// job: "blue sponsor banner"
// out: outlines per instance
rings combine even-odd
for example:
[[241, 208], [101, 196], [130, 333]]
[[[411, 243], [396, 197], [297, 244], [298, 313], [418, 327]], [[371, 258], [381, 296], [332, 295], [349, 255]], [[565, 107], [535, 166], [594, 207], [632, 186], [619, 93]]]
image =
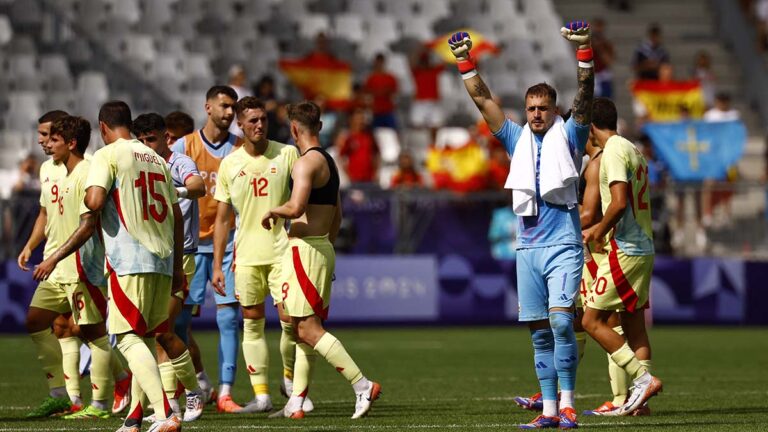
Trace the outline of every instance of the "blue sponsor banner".
[[[389, 323], [480, 324], [516, 323], [518, 315], [516, 270], [514, 261], [496, 261], [490, 258], [453, 254], [449, 255], [381, 256], [337, 256], [336, 280], [333, 287], [329, 322], [343, 324]], [[735, 324], [768, 325], [768, 315], [764, 311], [764, 305], [768, 303], [768, 290], [764, 289], [768, 263], [718, 258], [685, 259], [656, 257], [651, 284], [651, 312], [655, 321], [672, 324]], [[36, 285], [29, 272], [19, 270], [14, 259], [0, 263], [0, 332], [23, 332], [27, 309]], [[192, 322], [195, 329], [216, 329], [215, 306], [210, 288], [201, 315]], [[274, 307], [266, 307], [270, 328], [277, 328], [277, 315]]]
[[676, 180], [685, 181], [697, 181], [707, 179], [725, 180], [728, 168], [740, 160], [743, 154], [747, 138], [746, 129], [740, 121], [717, 122], [688, 121], [673, 123], [649, 123], [643, 127], [643, 131], [651, 138], [656, 155], [669, 166], [671, 174]]

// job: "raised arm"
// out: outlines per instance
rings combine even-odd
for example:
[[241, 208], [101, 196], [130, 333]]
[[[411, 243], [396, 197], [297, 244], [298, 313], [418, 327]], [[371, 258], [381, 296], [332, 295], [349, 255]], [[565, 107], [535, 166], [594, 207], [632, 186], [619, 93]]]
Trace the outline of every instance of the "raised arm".
[[468, 93], [484, 118], [492, 132], [497, 132], [502, 126], [505, 120], [504, 114], [500, 106], [494, 101], [491, 93], [487, 86], [479, 75], [476, 66], [475, 59], [471, 57], [470, 52], [472, 46], [472, 42], [468, 33], [464, 32], [457, 32], [451, 36], [448, 43], [453, 54], [456, 58], [458, 68], [461, 73], [463, 81]]
[[585, 21], [572, 21], [561, 29], [561, 34], [567, 39], [578, 44], [577, 54], [578, 66], [577, 72], [578, 84], [576, 96], [573, 103], [572, 112], [573, 117], [576, 122], [581, 125], [588, 125], [591, 123], [592, 111], [592, 103], [594, 92], [594, 73], [593, 52], [591, 46], [591, 40], [589, 24]]

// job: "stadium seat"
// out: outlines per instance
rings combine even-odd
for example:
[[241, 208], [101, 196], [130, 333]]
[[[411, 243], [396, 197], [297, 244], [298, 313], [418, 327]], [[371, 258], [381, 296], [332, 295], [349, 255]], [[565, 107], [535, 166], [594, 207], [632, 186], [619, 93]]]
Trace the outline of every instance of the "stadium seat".
[[71, 113], [76, 112], [75, 95], [74, 91], [54, 91], [50, 92], [46, 92], [46, 96], [42, 102], [43, 111], [47, 112], [48, 111], [61, 109]]
[[13, 83], [13, 89], [20, 91], [35, 91], [39, 90], [43, 78], [39, 75], [37, 67], [37, 57], [33, 54], [13, 54], [9, 59], [9, 69], [8, 73]]
[[42, 96], [39, 92], [31, 91], [17, 91], [10, 93], [8, 97], [9, 105], [8, 111], [5, 117], [5, 126], [10, 130], [26, 132], [32, 130], [36, 127], [37, 119], [41, 114], [42, 108], [40, 103]]
[[77, 85], [76, 100], [77, 108], [76, 112], [90, 121], [94, 122], [98, 115], [99, 110], [102, 104], [108, 100], [110, 93], [106, 77], [103, 73], [96, 71], [87, 71], [80, 74], [77, 80]]
[[348, 0], [348, 11], [351, 13], [358, 14], [365, 18], [373, 17], [381, 13], [380, 6], [377, 0]]
[[313, 39], [320, 33], [328, 33], [331, 28], [330, 21], [327, 15], [321, 14], [302, 14], [298, 20], [299, 34], [307, 39]]
[[405, 54], [391, 53], [386, 55], [386, 69], [396, 77], [398, 81], [399, 94], [401, 97], [413, 95], [415, 91], [415, 87], [412, 76], [408, 57]]
[[408, 16], [412, 16], [416, 13], [415, 6], [415, 2], [412, 0], [400, 0], [396, 1], [383, 2], [382, 5], [384, 8], [384, 13], [392, 15], [396, 17], [403, 18]]
[[425, 17], [420, 15], [410, 15], [412, 16], [402, 17], [401, 21], [401, 33], [403, 37], [411, 37], [421, 41], [427, 41], [431, 40], [436, 36], [432, 29], [433, 19], [429, 17]]
[[487, 4], [487, 14], [494, 17], [507, 19], [511, 18], [522, 17], [518, 8], [516, 0], [486, 0]]
[[449, 0], [414, 0], [415, 13], [420, 16], [434, 20], [446, 17], [451, 14], [451, 9]]
[[141, 12], [139, 7], [138, 0], [106, 0], [111, 20], [120, 20], [132, 24], [136, 24], [141, 18]]
[[5, 15], [0, 15], [0, 46], [4, 46], [10, 42], [13, 37], [13, 30], [9, 18]]
[[334, 17], [334, 36], [346, 39], [354, 43], [360, 43], [365, 37], [363, 25], [363, 20], [359, 15], [352, 13], [348, 13], [344, 14], [341, 14]]
[[383, 163], [392, 163], [396, 162], [401, 148], [399, 138], [396, 130], [389, 128], [375, 128], [373, 131], [374, 138], [379, 149], [380, 156]]

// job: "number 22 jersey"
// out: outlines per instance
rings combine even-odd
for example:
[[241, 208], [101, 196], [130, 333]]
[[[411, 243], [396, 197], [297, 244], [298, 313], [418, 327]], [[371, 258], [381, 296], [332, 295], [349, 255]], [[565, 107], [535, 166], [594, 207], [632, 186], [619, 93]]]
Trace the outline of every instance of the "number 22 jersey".
[[174, 223], [172, 205], [179, 202], [167, 164], [157, 153], [137, 140], [120, 139], [96, 152], [93, 156], [86, 187], [99, 186], [107, 190], [108, 198], [101, 214], [101, 220], [108, 265], [120, 276], [131, 274], [156, 273], [172, 276], [173, 272]]

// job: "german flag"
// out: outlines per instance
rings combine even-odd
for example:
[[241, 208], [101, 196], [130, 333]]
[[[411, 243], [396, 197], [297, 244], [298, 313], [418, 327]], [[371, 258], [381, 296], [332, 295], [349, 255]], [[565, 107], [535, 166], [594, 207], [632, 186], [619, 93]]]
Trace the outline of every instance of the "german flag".
[[686, 117], [693, 119], [698, 119], [702, 117], [706, 107], [700, 83], [696, 80], [682, 81], [669, 81], [637, 80], [632, 87], [633, 95], [647, 110], [650, 120], [660, 122], [678, 121]]
[[468, 32], [472, 41], [472, 48], [471, 52], [473, 57], [478, 58], [489, 53], [495, 55], [500, 52], [500, 48], [486, 38], [480, 33], [468, 28], [462, 28], [440, 36], [425, 44], [430, 48], [446, 63], [455, 64], [456, 60], [451, 52], [447, 42], [452, 35], [457, 32]]
[[352, 80], [352, 72], [349, 65], [330, 56], [311, 55], [300, 59], [283, 59], [279, 61], [279, 66], [290, 82], [302, 91], [305, 98], [310, 100], [320, 95], [326, 99], [328, 107], [334, 109], [346, 109], [351, 96]]

